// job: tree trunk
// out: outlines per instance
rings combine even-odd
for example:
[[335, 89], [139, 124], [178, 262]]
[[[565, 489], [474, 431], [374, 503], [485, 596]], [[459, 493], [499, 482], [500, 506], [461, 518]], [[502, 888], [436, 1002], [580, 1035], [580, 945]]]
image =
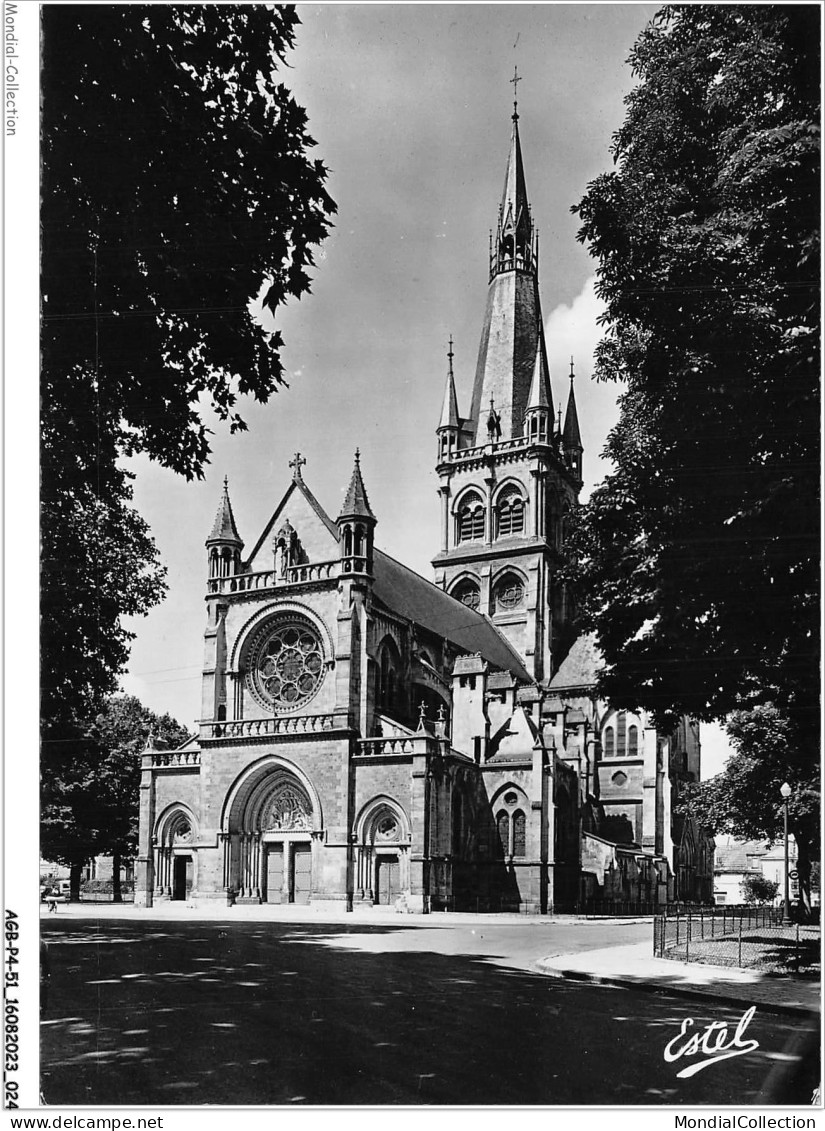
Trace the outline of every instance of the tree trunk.
[[80, 890], [82, 875], [82, 871], [84, 862], [79, 863], [72, 863], [70, 866], [70, 885], [69, 902], [80, 902]]
[[808, 922], [812, 919], [811, 906], [811, 858], [810, 847], [802, 836], [796, 836], [797, 852], [796, 868], [798, 875], [799, 905], [799, 919], [803, 922]]
[[122, 903], [121, 876], [121, 854], [119, 850], [113, 851], [112, 866], [112, 877], [113, 903]]

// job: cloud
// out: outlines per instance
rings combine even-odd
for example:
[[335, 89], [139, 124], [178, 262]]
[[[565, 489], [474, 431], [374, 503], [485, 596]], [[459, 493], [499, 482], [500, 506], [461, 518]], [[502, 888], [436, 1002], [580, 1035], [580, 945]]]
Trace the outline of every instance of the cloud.
[[586, 498], [594, 485], [610, 471], [610, 463], [601, 457], [608, 433], [618, 419], [617, 398], [624, 387], [609, 383], [598, 383], [592, 379], [595, 349], [604, 332], [597, 321], [605, 306], [595, 293], [596, 278], [594, 274], [586, 280], [581, 292], [568, 304], [559, 304], [545, 320], [545, 333], [554, 399], [566, 410], [569, 388], [570, 357], [574, 358], [576, 403], [584, 450], [583, 463], [584, 486], [581, 499]]

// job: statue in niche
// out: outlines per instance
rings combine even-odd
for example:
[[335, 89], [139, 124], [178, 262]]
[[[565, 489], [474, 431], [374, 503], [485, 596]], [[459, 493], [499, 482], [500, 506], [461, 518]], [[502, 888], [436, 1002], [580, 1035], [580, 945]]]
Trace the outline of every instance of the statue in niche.
[[273, 547], [275, 555], [275, 569], [278, 576], [284, 580], [288, 567], [299, 564], [302, 557], [302, 552], [299, 539], [296, 531], [292, 526], [288, 518], [278, 531], [273, 542]]

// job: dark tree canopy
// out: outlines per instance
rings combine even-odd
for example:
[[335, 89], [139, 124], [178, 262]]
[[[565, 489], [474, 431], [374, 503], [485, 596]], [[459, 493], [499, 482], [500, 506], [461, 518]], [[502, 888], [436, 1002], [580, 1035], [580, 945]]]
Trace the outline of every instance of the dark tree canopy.
[[577, 560], [571, 571], [585, 628], [595, 631], [606, 663], [602, 690], [614, 703], [648, 707], [664, 723], [685, 712], [705, 721], [769, 701], [798, 726], [812, 756], [819, 720], [819, 116], [820, 7], [813, 5], [698, 5], [665, 7], [639, 37], [630, 59], [638, 84], [628, 97], [626, 120], [614, 139], [615, 170], [593, 181], [579, 205], [581, 236], [598, 260], [598, 292], [605, 302], [604, 337], [597, 351], [597, 377], [627, 381], [619, 420], [606, 445], [615, 468], [582, 509], [573, 544]]
[[[326, 168], [306, 153], [315, 144], [306, 132], [306, 115], [275, 76], [294, 40], [297, 16], [290, 5], [54, 5], [42, 9], [42, 362], [41, 395], [43, 570], [43, 714], [46, 732], [88, 715], [102, 695], [111, 692], [127, 658], [129, 637], [120, 624], [120, 615], [144, 612], [163, 596], [163, 573], [147, 528], [132, 508], [129, 479], [117, 460], [140, 451], [186, 477], [201, 476], [209, 453], [209, 431], [201, 411], [211, 406], [233, 431], [245, 427], [236, 405], [242, 394], [263, 402], [283, 383], [279, 336], [271, 320], [279, 305], [308, 291], [313, 247], [324, 239], [335, 206], [325, 190]], [[270, 327], [261, 325], [261, 293]]]
[[41, 856], [48, 860], [68, 865], [72, 868], [73, 890], [79, 885], [80, 867], [97, 854], [115, 857], [115, 880], [117, 888], [119, 859], [133, 854], [137, 844], [141, 753], [151, 732], [156, 747], [174, 749], [183, 744], [189, 736], [186, 730], [168, 714], [159, 716], [144, 707], [136, 697], [120, 695], [107, 699], [97, 715], [60, 748], [60, 757], [54, 757], [56, 747], [50, 747], [50, 756], [45, 765], [41, 793]]

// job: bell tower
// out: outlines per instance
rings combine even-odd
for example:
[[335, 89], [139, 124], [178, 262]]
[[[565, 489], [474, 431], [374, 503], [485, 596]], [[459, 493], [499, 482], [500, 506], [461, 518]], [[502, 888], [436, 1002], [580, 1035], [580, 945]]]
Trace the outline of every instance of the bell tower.
[[447, 383], [439, 426], [436, 468], [441, 502], [441, 550], [433, 560], [437, 585], [491, 619], [520, 653], [535, 680], [550, 679], [562, 659], [567, 642], [567, 603], [556, 575], [563, 559], [566, 516], [576, 506], [581, 483], [582, 448], [572, 381], [564, 429], [554, 430], [553, 400], [538, 285], [539, 239], [528, 198], [520, 138], [518, 109], [514, 101], [509, 155], [495, 232], [490, 238], [488, 291], [468, 418], [460, 417], [450, 341]]

